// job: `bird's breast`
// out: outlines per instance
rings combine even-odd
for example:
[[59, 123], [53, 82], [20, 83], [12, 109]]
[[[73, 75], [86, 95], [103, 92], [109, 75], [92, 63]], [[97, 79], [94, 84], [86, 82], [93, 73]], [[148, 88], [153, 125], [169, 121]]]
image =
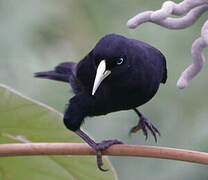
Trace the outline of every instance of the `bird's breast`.
[[157, 90], [149, 92], [143, 90], [139, 88], [135, 89], [129, 89], [122, 88], [118, 89], [108, 89], [108, 93], [107, 91], [106, 94], [103, 94], [104, 91], [101, 91], [101, 94], [96, 94], [95, 112], [98, 113], [94, 115], [103, 115], [108, 113], [117, 111], [122, 110], [128, 110], [142, 105], [149, 101], [154, 95], [155, 94]]

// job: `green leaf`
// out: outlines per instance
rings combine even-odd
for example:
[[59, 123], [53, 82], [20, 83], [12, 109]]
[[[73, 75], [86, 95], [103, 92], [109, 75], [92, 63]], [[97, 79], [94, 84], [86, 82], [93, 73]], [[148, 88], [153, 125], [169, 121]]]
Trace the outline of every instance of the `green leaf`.
[[[74, 133], [66, 129], [62, 120], [62, 114], [51, 108], [39, 102], [33, 100], [4, 85], [0, 84], [0, 142], [3, 143], [32, 142], [82, 142], [82, 140]], [[0, 179], [7, 180], [6, 179], [37, 180], [45, 179], [43, 180], [65, 180], [76, 179], [91, 180], [93, 179], [106, 180], [116, 179], [116, 175], [106, 158], [104, 162], [106, 168], [111, 169], [105, 173], [98, 170], [96, 163], [96, 158], [93, 156], [68, 156], [64, 155], [62, 156], [30, 156], [8, 157], [0, 157]]]

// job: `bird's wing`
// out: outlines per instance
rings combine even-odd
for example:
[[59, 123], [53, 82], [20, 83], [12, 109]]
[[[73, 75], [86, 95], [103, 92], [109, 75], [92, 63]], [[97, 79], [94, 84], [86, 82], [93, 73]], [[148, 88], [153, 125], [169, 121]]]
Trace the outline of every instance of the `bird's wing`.
[[166, 59], [164, 55], [156, 48], [146, 43], [139, 41], [137, 41], [138, 46], [143, 49], [143, 50], [145, 53], [148, 60], [151, 61], [152, 65], [153, 63], [156, 68], [157, 66], [157, 71], [159, 71], [159, 76], [161, 80], [160, 81], [161, 83], [165, 83], [167, 79], [167, 74]]
[[162, 77], [162, 81], [160, 82], [165, 83], [166, 83], [167, 77], [167, 71], [166, 60], [162, 53], [161, 54], [162, 56], [161, 61], [162, 59], [163, 72]]

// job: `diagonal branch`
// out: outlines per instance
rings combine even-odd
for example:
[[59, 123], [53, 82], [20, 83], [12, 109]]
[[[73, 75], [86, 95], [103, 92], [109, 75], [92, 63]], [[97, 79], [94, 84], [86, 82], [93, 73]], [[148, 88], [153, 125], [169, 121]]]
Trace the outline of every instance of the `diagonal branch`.
[[[126, 156], [145, 157], [165, 159], [176, 160], [197, 163], [204, 164], [208, 164], [208, 153], [202, 152], [194, 151], [179, 149], [163, 147], [146, 146], [138, 145], [127, 145], [123, 144], [121, 145], [113, 145], [104, 151], [103, 150], [103, 155], [118, 156]], [[83, 143], [27, 143], [23, 144], [19, 143], [17, 144], [0, 144], [0, 157], [13, 156], [41, 155], [96, 155], [95, 150], [88, 145]]]

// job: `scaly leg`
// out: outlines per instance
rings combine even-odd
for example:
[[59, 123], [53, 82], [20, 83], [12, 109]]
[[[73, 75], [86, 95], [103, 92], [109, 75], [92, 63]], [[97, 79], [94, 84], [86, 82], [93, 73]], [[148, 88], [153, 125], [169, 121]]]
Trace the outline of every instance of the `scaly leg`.
[[117, 140], [106, 140], [99, 143], [97, 143], [90, 138], [87, 134], [82, 131], [83, 130], [78, 129], [77, 131], [76, 129], [76, 134], [78, 135], [94, 149], [96, 150], [97, 154], [97, 164], [98, 168], [102, 171], [107, 171], [107, 170], [102, 168], [103, 163], [102, 158], [102, 151], [106, 149], [112, 145], [115, 144], [122, 144], [122, 142]]
[[148, 128], [154, 137], [156, 143], [157, 141], [157, 135], [161, 136], [160, 135], [160, 133], [156, 127], [149, 121], [145, 118], [143, 114], [139, 112], [136, 108], [133, 109], [139, 117], [140, 120], [139, 121], [138, 125], [133, 127], [132, 129], [131, 127], [130, 133], [135, 133], [139, 130], [142, 129], [143, 132], [146, 137], [146, 141], [148, 137], [148, 132], [147, 130]]

